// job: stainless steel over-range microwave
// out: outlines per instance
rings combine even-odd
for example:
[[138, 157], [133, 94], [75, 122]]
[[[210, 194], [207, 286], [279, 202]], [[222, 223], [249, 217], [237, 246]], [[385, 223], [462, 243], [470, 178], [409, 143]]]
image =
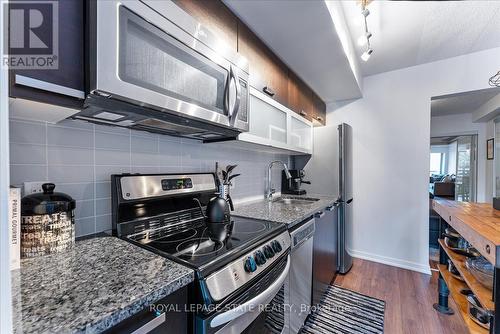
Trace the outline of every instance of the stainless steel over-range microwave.
[[73, 117], [94, 122], [204, 140], [215, 140], [236, 137], [240, 132], [249, 130], [248, 103], [249, 99], [248, 78], [248, 62], [171, 1], [140, 0], [102, 1], [89, 1], [87, 32], [87, 62], [88, 68], [87, 93], [84, 109]]

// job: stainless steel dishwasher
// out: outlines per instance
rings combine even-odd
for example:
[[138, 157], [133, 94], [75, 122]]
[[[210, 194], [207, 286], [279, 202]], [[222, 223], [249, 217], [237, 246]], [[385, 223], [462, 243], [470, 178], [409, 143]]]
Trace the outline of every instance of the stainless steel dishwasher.
[[335, 278], [337, 272], [338, 246], [338, 209], [340, 204], [337, 200], [334, 204], [315, 214], [315, 230], [313, 252], [313, 282], [312, 286], [313, 296], [313, 305], [318, 305], [327, 289]]
[[290, 333], [298, 333], [309, 313], [311, 305], [312, 287], [313, 237], [315, 229], [315, 219], [311, 217], [300, 223], [290, 231], [292, 241], [291, 250], [291, 259], [289, 275], [289, 297], [290, 311], [289, 315]]

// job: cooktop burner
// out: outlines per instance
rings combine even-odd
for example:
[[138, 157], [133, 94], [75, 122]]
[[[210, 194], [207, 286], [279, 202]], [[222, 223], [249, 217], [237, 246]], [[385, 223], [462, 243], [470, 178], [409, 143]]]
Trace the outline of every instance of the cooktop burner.
[[174, 255], [179, 256], [190, 256], [192, 257], [208, 255], [214, 253], [215, 253], [223, 247], [223, 243], [209, 238], [193, 238], [195, 239], [188, 240], [181, 243], [176, 247], [177, 253]]
[[198, 222], [197, 225], [167, 236], [155, 239], [151, 239], [141, 242], [142, 246], [156, 252], [181, 261], [186, 264], [201, 271], [210, 268], [211, 272], [214, 268], [222, 266], [240, 255], [260, 242], [265, 241], [267, 237], [271, 238], [287, 228], [281, 224], [239, 217], [231, 217], [232, 228], [229, 228], [228, 236], [224, 240], [219, 241], [211, 236], [210, 231], [205, 222]]
[[197, 230], [193, 228], [190, 228], [190, 229], [173, 234], [170, 235], [159, 239], [154, 241], [156, 242], [161, 243], [177, 243], [191, 238], [197, 235]]
[[238, 224], [237, 226], [233, 227], [233, 231], [236, 233], [259, 233], [266, 230], [266, 224], [263, 222], [256, 221], [252, 224]]

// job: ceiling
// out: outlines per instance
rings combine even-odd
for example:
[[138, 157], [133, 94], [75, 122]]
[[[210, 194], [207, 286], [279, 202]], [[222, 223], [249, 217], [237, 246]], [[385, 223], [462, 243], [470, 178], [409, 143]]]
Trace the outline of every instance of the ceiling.
[[[360, 84], [361, 76], [358, 69], [358, 77], [348, 56], [349, 52], [345, 52], [345, 40], [351, 43], [347, 26], [344, 21], [345, 30], [343, 35], [339, 34], [338, 29], [333, 22], [331, 10], [324, 1], [295, 0], [291, 1], [276, 0], [256, 1], [224, 0], [225, 4], [244, 22], [298, 75], [326, 102], [357, 98], [361, 97], [361, 89]], [[332, 3], [333, 7], [338, 7], [341, 19], [343, 19], [341, 4]], [[351, 44], [351, 55], [355, 58], [354, 51]]]
[[373, 1], [368, 6], [370, 13], [367, 19], [370, 31], [372, 32], [371, 45], [374, 51], [368, 62], [364, 62], [360, 58], [364, 48], [357, 45], [358, 37], [363, 34], [363, 23], [359, 5], [360, 1], [265, 0], [244, 1], [240, 0], [223, 0], [234, 13], [244, 22], [292, 69], [326, 102], [343, 100], [361, 97], [362, 77], [492, 48], [500, 46], [500, 1]]
[[[372, 32], [371, 45], [374, 51], [368, 62], [361, 61], [361, 72], [366, 76], [434, 61], [500, 46], [500, 1], [374, 1], [367, 6], [371, 13], [367, 18], [369, 30]], [[357, 40], [364, 30], [358, 1], [342, 1], [345, 17], [359, 57], [364, 50], [357, 45]]]
[[486, 89], [467, 92], [435, 97], [431, 98], [431, 116], [443, 116], [456, 114], [471, 113], [475, 111], [485, 103], [490, 100], [495, 96], [500, 94], [500, 88], [489, 88], [491, 89]]

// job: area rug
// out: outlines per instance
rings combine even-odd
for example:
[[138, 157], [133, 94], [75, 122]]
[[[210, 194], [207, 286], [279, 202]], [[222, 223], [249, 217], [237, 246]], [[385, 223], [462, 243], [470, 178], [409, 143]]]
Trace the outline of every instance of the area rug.
[[350, 290], [331, 285], [327, 290], [319, 306], [313, 309], [306, 321], [300, 332], [301, 334], [310, 333], [353, 333], [360, 334], [383, 333], [384, 329], [384, 320], [385, 302], [381, 300], [354, 292]]

